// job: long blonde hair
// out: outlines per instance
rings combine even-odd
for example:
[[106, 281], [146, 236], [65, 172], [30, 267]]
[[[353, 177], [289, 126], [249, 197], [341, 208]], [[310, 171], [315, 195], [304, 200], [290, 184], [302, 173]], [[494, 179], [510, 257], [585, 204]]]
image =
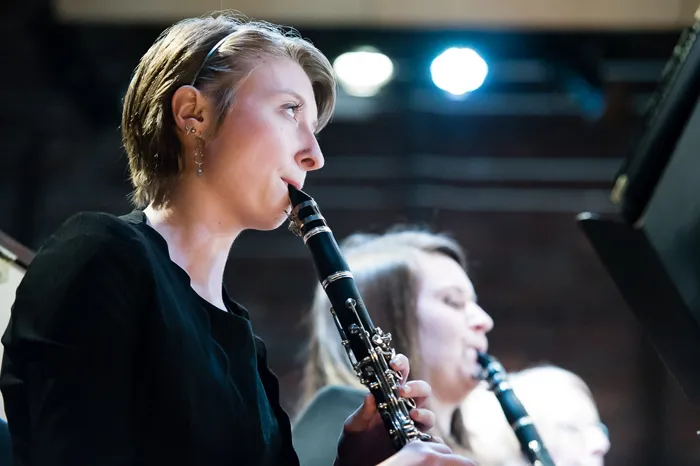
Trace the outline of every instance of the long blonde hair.
[[[340, 244], [345, 257], [350, 266], [358, 288], [375, 325], [392, 334], [392, 345], [397, 352], [405, 354], [411, 362], [411, 378], [421, 378], [420, 342], [417, 337], [417, 299], [420, 282], [419, 258], [421, 254], [442, 254], [454, 260], [466, 269], [466, 261], [464, 252], [457, 242], [447, 236], [412, 227], [394, 228], [383, 235], [354, 234]], [[341, 341], [329, 310], [330, 303], [320, 284], [316, 290], [311, 312], [311, 336], [304, 376], [304, 388], [301, 402], [304, 406], [320, 388], [330, 385], [350, 386], [364, 389], [353, 370]], [[453, 414], [450, 432], [434, 432], [454, 448], [458, 447], [466, 453], [469, 447], [459, 409]]]

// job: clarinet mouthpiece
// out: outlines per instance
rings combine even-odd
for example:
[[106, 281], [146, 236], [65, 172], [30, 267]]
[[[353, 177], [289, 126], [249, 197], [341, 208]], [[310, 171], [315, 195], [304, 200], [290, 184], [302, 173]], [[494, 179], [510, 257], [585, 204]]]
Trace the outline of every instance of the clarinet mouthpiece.
[[481, 352], [477, 352], [477, 361], [480, 366], [485, 369], [492, 361], [492, 356], [491, 358], [488, 354]]
[[293, 186], [293, 185], [289, 184], [288, 187], [289, 197], [291, 204], [292, 208], [293, 208], [306, 201], [312, 200], [311, 196]]

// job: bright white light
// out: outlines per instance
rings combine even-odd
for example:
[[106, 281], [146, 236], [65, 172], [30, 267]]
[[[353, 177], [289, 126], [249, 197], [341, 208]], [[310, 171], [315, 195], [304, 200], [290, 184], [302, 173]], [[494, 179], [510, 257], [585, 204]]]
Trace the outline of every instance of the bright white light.
[[383, 86], [391, 79], [394, 69], [391, 59], [385, 55], [371, 48], [366, 48], [356, 51], [345, 53], [336, 58], [333, 64], [339, 83], [348, 94], [360, 97], [368, 97], [376, 95]]
[[474, 50], [467, 48], [458, 48], [454, 47], [448, 49], [433, 60], [430, 69], [432, 78], [435, 85], [439, 88], [454, 95], [459, 96], [477, 89], [483, 84], [488, 73], [488, 67], [486, 63]]

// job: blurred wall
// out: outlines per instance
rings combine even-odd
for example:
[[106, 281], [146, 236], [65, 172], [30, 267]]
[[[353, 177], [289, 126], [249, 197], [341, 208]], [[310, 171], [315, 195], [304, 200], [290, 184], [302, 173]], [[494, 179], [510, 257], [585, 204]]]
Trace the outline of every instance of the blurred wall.
[[422, 0], [307, 0], [291, 2], [286, 0], [202, 0], [195, 2], [184, 0], [124, 0], [117, 2], [106, 0], [56, 0], [56, 9], [61, 18], [71, 21], [129, 22], [169, 22], [183, 17], [199, 15], [206, 11], [229, 9], [241, 11], [250, 17], [292, 23], [296, 25], [368, 25], [388, 27], [407, 26], [485, 26], [529, 28], [582, 28], [605, 29], [632, 28], [667, 29], [689, 24], [698, 5], [696, 1], [684, 0], [532, 0], [525, 2], [518, 0], [433, 0], [429, 2]]

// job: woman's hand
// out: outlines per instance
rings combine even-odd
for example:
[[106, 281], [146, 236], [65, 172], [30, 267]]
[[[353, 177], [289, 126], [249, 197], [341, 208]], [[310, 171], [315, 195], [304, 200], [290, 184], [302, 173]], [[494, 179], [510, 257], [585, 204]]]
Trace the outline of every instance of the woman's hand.
[[[385, 428], [376, 406], [376, 402], [372, 394], [368, 394], [365, 398], [362, 406], [347, 419], [339, 442], [336, 466], [373, 466], [378, 464], [395, 454], [396, 450]], [[407, 382], [410, 366], [408, 359], [403, 355], [397, 355], [389, 366], [401, 374], [401, 378], [399, 392], [400, 396], [413, 399], [417, 407], [410, 412], [410, 416], [416, 424], [417, 428], [424, 432], [429, 431], [435, 424], [435, 414], [424, 407], [426, 400], [431, 392], [431, 387], [427, 382], [418, 380]], [[406, 455], [416, 455], [425, 451], [418, 447], [411, 447]], [[448, 448], [443, 445], [441, 448]]]

